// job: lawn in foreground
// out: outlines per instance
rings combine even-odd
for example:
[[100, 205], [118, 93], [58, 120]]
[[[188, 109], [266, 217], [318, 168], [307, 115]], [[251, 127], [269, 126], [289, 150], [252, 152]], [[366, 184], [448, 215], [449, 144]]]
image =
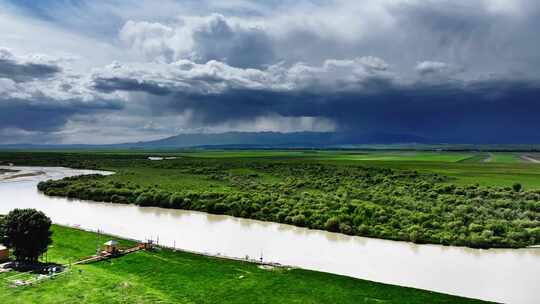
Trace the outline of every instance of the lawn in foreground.
[[[377, 283], [324, 273], [295, 269], [289, 270], [285, 269], [263, 270], [252, 264], [241, 262], [207, 257], [186, 253], [167, 250], [161, 250], [153, 252], [139, 252], [116, 259], [92, 264], [77, 266], [69, 273], [56, 279], [43, 282], [34, 286], [11, 288], [6, 286], [4, 281], [0, 287], [0, 303], [6, 303], [486, 303], [481, 301], [462, 298], [420, 290]], [[61, 262], [86, 256], [95, 252], [96, 234], [54, 225], [53, 244], [48, 255], [50, 260]], [[123, 241], [124, 245], [130, 245], [130, 241]]]

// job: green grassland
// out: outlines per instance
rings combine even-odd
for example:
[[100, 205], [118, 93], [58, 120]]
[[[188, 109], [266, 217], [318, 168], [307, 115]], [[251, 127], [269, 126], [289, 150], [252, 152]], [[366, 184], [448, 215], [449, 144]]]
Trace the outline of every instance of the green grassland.
[[519, 158], [524, 153], [514, 152], [437, 152], [415, 151], [337, 151], [315, 150], [293, 151], [250, 151], [199, 150], [201, 151], [180, 152], [173, 155], [192, 158], [236, 160], [234, 159], [284, 160], [294, 162], [311, 162], [330, 163], [338, 165], [358, 165], [408, 170], [414, 170], [437, 173], [449, 177], [451, 183], [462, 184], [478, 184], [484, 186], [493, 186], [508, 187], [515, 183], [520, 183], [527, 188], [540, 189], [540, 164], [528, 163]]
[[496, 152], [492, 153], [480, 152], [437, 152], [415, 151], [320, 151], [316, 150], [298, 151], [202, 151], [181, 152], [174, 155], [184, 157], [210, 159], [216, 158], [233, 160], [238, 159], [282, 160], [294, 162], [311, 162], [330, 163], [338, 165], [356, 165], [408, 170], [415, 170], [436, 173], [449, 177], [452, 183], [461, 184], [478, 184], [484, 186], [493, 186], [508, 187], [515, 183], [520, 183], [527, 188], [540, 189], [540, 164], [529, 163], [519, 158], [524, 153], [512, 152]]
[[389, 151], [365, 152], [361, 151], [326, 151], [322, 150], [286, 151], [262, 151], [252, 150], [248, 151], [206, 150], [197, 151], [182, 152], [178, 155], [189, 157], [208, 158], [269, 158], [278, 159], [295, 158], [317, 160], [367, 160], [396, 161], [435, 161], [450, 162], [459, 161], [475, 155], [470, 153], [448, 152], [417, 152], [413, 151], [409, 152]]
[[[47, 280], [35, 285], [15, 288], [9, 287], [7, 278], [15, 273], [0, 274], [0, 303], [158, 303], [412, 303], [486, 303], [481, 301], [463, 298], [415, 289], [389, 285], [335, 275], [298, 269], [284, 269], [264, 270], [251, 263], [214, 258], [167, 250], [141, 251], [115, 259], [91, 264], [75, 266], [71, 271], [52, 280]], [[48, 252], [48, 260], [59, 263], [66, 263], [95, 253], [96, 234], [54, 225], [53, 230], [53, 243]], [[125, 240], [120, 242], [127, 247], [133, 243]], [[105, 241], [107, 237], [101, 235], [101, 240]]]
[[[149, 156], [170, 156], [190, 158], [234, 160], [277, 160], [307, 162], [329, 162], [334, 164], [380, 166], [397, 169], [415, 169], [449, 175], [454, 178], [456, 183], [477, 183], [488, 186], [508, 186], [517, 181], [527, 187], [540, 188], [540, 164], [528, 163], [521, 159], [519, 155], [532, 153], [512, 152], [492, 152], [489, 162], [483, 162], [488, 156], [488, 152], [438, 152], [416, 151], [358, 151], [338, 150], [334, 151], [322, 150], [243, 150], [239, 151], [221, 150], [181, 150], [177, 151], [113, 150], [95, 150], [97, 151], [21, 152], [0, 152], [0, 162], [15, 162], [21, 165], [60, 165], [69, 166], [74, 164], [84, 167], [94, 164], [96, 160], [123, 159], [143, 159]], [[117, 168], [116, 163], [108, 168]]]
[[427, 172], [436, 173], [448, 177], [447, 183], [462, 185], [478, 184], [482, 186], [497, 187], [509, 187], [516, 183], [520, 183], [527, 189], [540, 189], [540, 165], [531, 163], [519, 162], [490, 162], [486, 163], [482, 162], [437, 162], [415, 161], [363, 161], [361, 165], [368, 166], [372, 166], [389, 168], [401, 170], [416, 170], [422, 172]]
[[523, 162], [519, 157], [520, 153], [513, 153], [507, 152], [509, 153], [494, 153], [493, 158], [493, 162], [498, 163], [514, 164], [519, 163], [523, 163]]
[[403, 161], [414, 161], [437, 162], [455, 162], [464, 160], [473, 156], [473, 154], [464, 153], [424, 152], [375, 152], [377, 153], [354, 154], [329, 153], [325, 155], [323, 154], [320, 159], [351, 160], [364, 161], [394, 161], [398, 162]]

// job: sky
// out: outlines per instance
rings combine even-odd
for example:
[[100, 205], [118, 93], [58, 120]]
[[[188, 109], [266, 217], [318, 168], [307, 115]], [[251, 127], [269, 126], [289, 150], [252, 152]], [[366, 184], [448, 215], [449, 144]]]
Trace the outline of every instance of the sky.
[[175, 0], [100, 1], [72, 0], [0, 0], [0, 143], [73, 144], [121, 143], [157, 139], [181, 133], [214, 133], [230, 131], [324, 131], [403, 134], [418, 136], [437, 142], [482, 143], [540, 143], [540, 2], [532, 0], [299, 0], [295, 1], [277, 0]]

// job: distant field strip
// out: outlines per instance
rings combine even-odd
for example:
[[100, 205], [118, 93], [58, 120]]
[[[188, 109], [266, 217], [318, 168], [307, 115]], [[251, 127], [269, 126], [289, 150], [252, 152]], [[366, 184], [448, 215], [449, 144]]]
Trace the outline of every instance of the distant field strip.
[[181, 156], [191, 157], [208, 158], [269, 158], [290, 157], [295, 157], [308, 156], [312, 155], [303, 151], [259, 151], [255, 150], [241, 151], [225, 151], [217, 150], [215, 151], [207, 151], [185, 152], [180, 153]]
[[487, 153], [480, 153], [459, 161], [457, 162], [466, 163], [493, 163], [504, 164], [502, 163], [510, 164], [514, 164], [526, 162], [533, 163], [536, 161], [540, 164], [540, 156], [526, 155], [520, 155], [515, 153], [509, 152], [489, 152]]
[[491, 162], [492, 160], [492, 154], [476, 154], [478, 155], [473, 155], [467, 158], [462, 159], [456, 162], [465, 163], [484, 163]]
[[493, 158], [492, 162], [499, 163], [511, 163], [509, 164], [516, 163], [520, 163], [521, 161], [519, 157], [514, 153], [505, 153], [501, 152], [499, 153], [493, 153]]
[[487, 153], [480, 153], [458, 161], [462, 163], [506, 163], [510, 164], [526, 162], [532, 162], [514, 153], [506, 152], [489, 152]]
[[374, 161], [421, 161], [444, 162], [459, 162], [475, 156], [470, 154], [447, 152], [416, 152], [386, 153], [376, 152], [378, 153], [354, 154], [338, 154], [325, 156], [324, 159], [345, 160]]

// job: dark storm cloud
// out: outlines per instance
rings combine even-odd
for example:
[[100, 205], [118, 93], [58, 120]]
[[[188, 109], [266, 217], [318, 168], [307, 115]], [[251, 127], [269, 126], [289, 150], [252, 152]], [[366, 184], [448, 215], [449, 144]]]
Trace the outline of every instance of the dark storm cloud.
[[191, 110], [201, 123], [209, 125], [255, 117], [272, 113], [289, 117], [307, 116], [322, 117], [336, 121], [340, 130], [360, 132], [360, 131], [389, 132], [412, 134], [440, 142], [515, 143], [534, 141], [540, 141], [540, 121], [536, 118], [540, 110], [540, 83], [527, 81], [491, 80], [484, 80], [467, 84], [460, 82], [441, 84], [418, 83], [410, 86], [404, 86], [382, 81], [373, 85], [370, 94], [360, 91], [338, 92], [319, 92], [309, 91], [281, 92], [269, 90], [233, 89], [217, 94], [187, 94], [183, 92], [177, 92], [169, 96], [152, 100], [153, 106], [164, 113], [181, 112]]
[[463, 66], [467, 71], [476, 75], [488, 73], [508, 73], [512, 71], [518, 71], [538, 77], [537, 66], [540, 61], [540, 56], [537, 51], [540, 47], [540, 40], [529, 38], [536, 35], [536, 30], [540, 25], [540, 5], [534, 1], [511, 1], [498, 3], [486, 1], [451, 1], [445, 2], [424, 1], [420, 2], [402, 3], [389, 9], [400, 28], [393, 29], [394, 37], [399, 37], [385, 46], [391, 51], [382, 51], [398, 63], [408, 62], [410, 59], [418, 61], [425, 60], [435, 60]]
[[167, 58], [169, 62], [180, 59], [188, 59], [201, 63], [211, 60], [218, 60], [237, 67], [261, 67], [284, 61], [290, 64], [301, 62], [316, 64], [330, 58], [344, 59], [370, 55], [381, 57], [393, 65], [399, 72], [410, 73], [413, 65], [425, 61], [438, 61], [462, 67], [467, 70], [467, 75], [475, 76], [490, 73], [505, 73], [518, 71], [528, 75], [540, 76], [538, 66], [540, 62], [540, 40], [533, 39], [540, 24], [540, 4], [530, 1], [517, 0], [513, 1], [394, 1], [367, 0], [363, 1], [336, 1], [306, 2], [295, 5], [286, 2], [274, 3], [276, 10], [265, 10], [263, 15], [240, 16], [236, 15], [200, 14], [194, 16], [180, 16], [181, 22], [160, 22], [128, 21], [121, 30], [120, 37], [127, 45], [148, 55], [149, 59]]
[[193, 51], [197, 54], [197, 58], [200, 62], [204, 63], [210, 60], [217, 60], [225, 62], [232, 66], [245, 68], [250, 67], [260, 67], [264, 65], [273, 63], [274, 59], [273, 46], [269, 36], [264, 30], [255, 28], [232, 27], [222, 15], [213, 15], [206, 24], [194, 30], [193, 37], [194, 43], [194, 47]]
[[470, 38], [479, 35], [488, 34], [491, 26], [497, 23], [494, 15], [486, 14], [482, 6], [474, 3], [467, 4], [453, 3], [450, 2], [442, 5], [432, 2], [423, 2], [425, 3], [404, 4], [400, 5], [394, 9], [394, 15], [398, 17], [401, 25], [407, 27], [414, 27], [417, 31], [420, 27], [435, 34], [437, 39], [434, 41], [442, 46], [454, 45], [454, 42], [463, 43], [471, 42]]
[[14, 60], [7, 58], [0, 58], [0, 78], [7, 78], [17, 82], [21, 82], [30, 81], [36, 79], [50, 78], [57, 74], [61, 72], [61, 68], [59, 66], [51, 64], [36, 63], [30, 62], [18, 62]]
[[0, 128], [16, 128], [26, 130], [55, 131], [64, 125], [69, 117], [80, 111], [75, 107], [60, 107], [49, 105], [35, 105], [27, 104], [23, 102], [15, 100], [0, 102]]
[[93, 87], [97, 90], [102, 92], [109, 93], [116, 91], [138, 91], [160, 96], [170, 94], [171, 92], [167, 87], [151, 81], [140, 81], [133, 79], [128, 79], [116, 77], [110, 78], [98, 78], [94, 79]]
[[37, 131], [48, 132], [60, 130], [72, 116], [78, 114], [88, 114], [103, 111], [119, 110], [123, 107], [120, 103], [113, 101], [98, 101], [91, 103], [75, 100], [61, 101], [40, 99], [38, 103], [32, 103], [27, 100], [13, 99], [0, 99], [0, 129], [7, 128], [11, 128], [30, 131]]
[[[119, 34], [121, 40], [131, 47], [141, 52], [151, 59], [158, 59], [170, 62], [183, 58], [188, 58], [199, 63], [205, 63], [212, 60], [224, 62], [234, 67], [247, 68], [258, 68], [275, 62], [274, 45], [270, 36], [263, 28], [234, 24], [221, 15], [213, 14], [208, 17], [184, 20], [177, 24], [167, 24], [129, 21], [124, 25]], [[177, 43], [181, 40], [185, 43]]]
[[57, 64], [58, 60], [41, 55], [26, 55], [14, 54], [6, 48], [0, 48], [0, 143], [11, 142], [19, 142], [28, 139], [34, 140], [40, 136], [44, 139], [55, 140], [59, 138], [52, 132], [61, 131], [69, 120], [75, 115], [85, 115], [108, 111], [120, 110], [124, 107], [122, 101], [112, 94], [98, 93], [89, 88], [85, 77], [71, 72], [66, 72]]

